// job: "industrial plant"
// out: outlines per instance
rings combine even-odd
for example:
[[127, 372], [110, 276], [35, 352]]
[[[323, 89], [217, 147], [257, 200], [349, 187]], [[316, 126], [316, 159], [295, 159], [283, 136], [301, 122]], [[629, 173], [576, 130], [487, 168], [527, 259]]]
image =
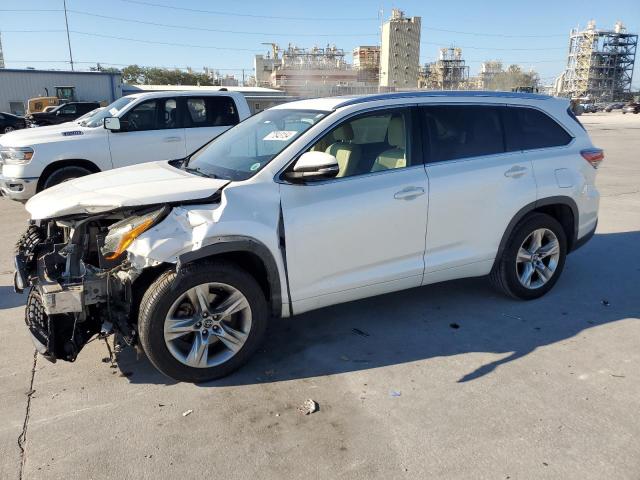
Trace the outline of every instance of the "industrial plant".
[[[243, 69], [240, 79], [214, 68], [204, 68], [204, 74], [211, 84], [223, 87], [260, 87], [280, 90], [289, 98], [313, 97], [422, 89], [441, 90], [512, 90], [547, 93], [589, 103], [600, 102], [626, 101], [633, 97], [632, 82], [638, 35], [628, 31], [622, 22], [617, 22], [612, 30], [596, 28], [595, 20], [590, 21], [585, 29], [574, 28], [569, 33], [566, 69], [554, 80], [543, 83], [533, 69], [525, 70], [519, 65], [507, 64], [499, 58], [489, 58], [480, 64], [478, 72], [472, 72], [462, 49], [454, 44], [433, 49], [426, 54], [436, 60], [420, 65], [422, 17], [406, 15], [401, 9], [393, 9], [387, 19], [380, 25], [379, 42], [360, 45], [349, 51], [332, 42], [322, 46], [288, 44], [284, 46], [274, 42], [264, 43], [265, 53], [253, 56], [254, 75], [246, 77]], [[24, 84], [29, 84], [27, 77], [36, 75], [37, 69], [23, 70]], [[0, 37], [0, 69], [5, 67]], [[16, 99], [5, 99], [8, 104]], [[99, 64], [95, 71], [102, 71]]]
[[537, 73], [533, 70], [523, 71], [519, 65], [505, 65], [501, 59], [488, 59], [482, 63], [476, 75], [472, 75], [468, 64], [464, 57], [462, 48], [453, 46], [438, 48], [436, 61], [420, 65], [421, 17], [407, 17], [400, 9], [393, 9], [390, 17], [381, 27], [380, 45], [362, 45], [352, 49], [353, 63], [347, 63], [344, 50], [335, 46], [301, 48], [291, 45], [284, 49], [273, 42], [267, 55], [256, 55], [254, 59], [255, 85], [285, 90], [289, 94], [297, 96], [313, 96], [368, 93], [388, 91], [421, 89], [444, 90], [514, 90], [549, 93], [574, 99], [601, 102], [627, 100], [630, 96], [638, 36], [628, 32], [621, 22], [617, 22], [613, 30], [598, 30], [592, 20], [584, 30], [572, 29], [569, 35], [568, 59], [566, 69], [553, 84], [542, 85]]
[[639, 35], [628, 33], [621, 21], [616, 23], [613, 30], [607, 30], [597, 29], [595, 21], [590, 21], [585, 30], [572, 29], [570, 34], [567, 66], [565, 71], [558, 80], [557, 84], [558, 94], [573, 98], [581, 98], [599, 101], [611, 101], [623, 99], [631, 91], [632, 77]]

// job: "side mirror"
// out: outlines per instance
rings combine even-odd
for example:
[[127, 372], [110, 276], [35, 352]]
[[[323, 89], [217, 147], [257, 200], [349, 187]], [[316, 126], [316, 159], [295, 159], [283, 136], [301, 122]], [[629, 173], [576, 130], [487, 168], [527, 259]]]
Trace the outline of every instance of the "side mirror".
[[119, 118], [117, 117], [106, 117], [104, 120], [104, 128], [111, 131], [120, 131], [121, 129], [121, 123]]
[[294, 183], [300, 183], [308, 181], [321, 180], [335, 177], [339, 171], [339, 165], [336, 157], [327, 153], [319, 151], [309, 151], [300, 156], [292, 170], [285, 172], [283, 176], [285, 179]]

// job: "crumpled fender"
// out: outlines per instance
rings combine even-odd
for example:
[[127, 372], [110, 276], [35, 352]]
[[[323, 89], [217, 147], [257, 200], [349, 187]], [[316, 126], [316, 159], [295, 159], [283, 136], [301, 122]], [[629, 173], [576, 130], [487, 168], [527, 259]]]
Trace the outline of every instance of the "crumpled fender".
[[[137, 238], [128, 249], [128, 258], [133, 268], [139, 270], [164, 263], [178, 264], [220, 253], [232, 251], [227, 248], [242, 239], [246, 240], [244, 248], [237, 247], [239, 251], [250, 251], [259, 255], [272, 278], [269, 280], [272, 288], [277, 290], [272, 296], [272, 302], [280, 307], [284, 304], [282, 315], [288, 316], [289, 302], [286, 274], [279, 235], [280, 231], [280, 198], [278, 184], [272, 184], [243, 182], [231, 184], [223, 189], [220, 203], [210, 204], [175, 206], [165, 219]], [[206, 247], [226, 243], [225, 249]]]

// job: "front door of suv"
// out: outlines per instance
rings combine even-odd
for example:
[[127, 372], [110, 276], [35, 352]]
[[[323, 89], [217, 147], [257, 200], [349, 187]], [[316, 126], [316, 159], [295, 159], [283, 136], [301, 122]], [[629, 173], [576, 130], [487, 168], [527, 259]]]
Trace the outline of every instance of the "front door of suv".
[[176, 98], [158, 98], [141, 102], [124, 115], [122, 124], [124, 128], [120, 132], [108, 131], [108, 138], [113, 168], [152, 161], [180, 159], [186, 157], [185, 134], [178, 111], [178, 104]]
[[427, 162], [425, 166], [430, 182], [429, 226], [427, 234], [425, 261], [425, 284], [459, 277], [483, 275], [489, 272], [503, 234], [511, 220], [522, 207], [536, 200], [536, 185], [531, 162], [521, 151], [508, 151], [503, 127], [507, 107], [496, 105], [455, 105], [420, 106]]
[[280, 185], [289, 283], [294, 312], [299, 313], [313, 308], [420, 285], [424, 269], [424, 254], [428, 199], [428, 183], [417, 136], [412, 134], [414, 110], [410, 108], [378, 110], [352, 117], [327, 133], [309, 149], [332, 153], [337, 159], [341, 169], [336, 178], [314, 183]]

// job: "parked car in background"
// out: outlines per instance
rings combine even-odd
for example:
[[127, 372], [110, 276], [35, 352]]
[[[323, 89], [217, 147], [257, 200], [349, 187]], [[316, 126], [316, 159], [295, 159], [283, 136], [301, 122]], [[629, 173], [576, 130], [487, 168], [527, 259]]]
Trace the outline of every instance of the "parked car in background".
[[640, 111], [640, 103], [629, 103], [622, 108], [622, 112], [623, 114], [630, 113], [638, 114]]
[[19, 116], [4, 112], [0, 112], [0, 134], [6, 134], [11, 132], [15, 130], [22, 129], [26, 127], [26, 122], [24, 118]]
[[583, 113], [594, 113], [598, 111], [596, 104], [592, 103], [583, 103], [581, 105]]
[[186, 92], [141, 93], [123, 97], [81, 121], [14, 132], [0, 139], [0, 160], [3, 164], [0, 179], [0, 189], [4, 195], [14, 200], [25, 201], [37, 192], [73, 178], [128, 165], [161, 159], [170, 160], [183, 158], [250, 115], [248, 104], [241, 93], [224, 91], [202, 92]]
[[[526, 93], [462, 92], [409, 92], [358, 97], [319, 98], [280, 105], [252, 116], [182, 161], [160, 161], [112, 170], [58, 185], [35, 196], [25, 205], [32, 219], [16, 255], [16, 290], [30, 289], [25, 319], [38, 351], [50, 359], [75, 360], [80, 350], [95, 334], [118, 331], [128, 344], [140, 344], [150, 360], [162, 373], [181, 381], [202, 382], [226, 375], [243, 365], [260, 344], [270, 317], [286, 317], [327, 306], [451, 279], [489, 275], [494, 286], [509, 296], [524, 300], [537, 299], [552, 289], [562, 273], [567, 255], [589, 240], [597, 227], [599, 196], [595, 183], [596, 168], [605, 157], [570, 110], [568, 100]], [[120, 126], [134, 118], [120, 115]], [[189, 119], [193, 109], [183, 102]]]
[[97, 108], [100, 106], [99, 102], [70, 102], [58, 106], [48, 111], [38, 112], [26, 115], [26, 119], [33, 125], [38, 126], [55, 125], [72, 121]]
[[622, 102], [615, 102], [607, 105], [604, 109], [605, 112], [610, 112], [614, 110], [621, 109], [623, 108], [625, 104]]

